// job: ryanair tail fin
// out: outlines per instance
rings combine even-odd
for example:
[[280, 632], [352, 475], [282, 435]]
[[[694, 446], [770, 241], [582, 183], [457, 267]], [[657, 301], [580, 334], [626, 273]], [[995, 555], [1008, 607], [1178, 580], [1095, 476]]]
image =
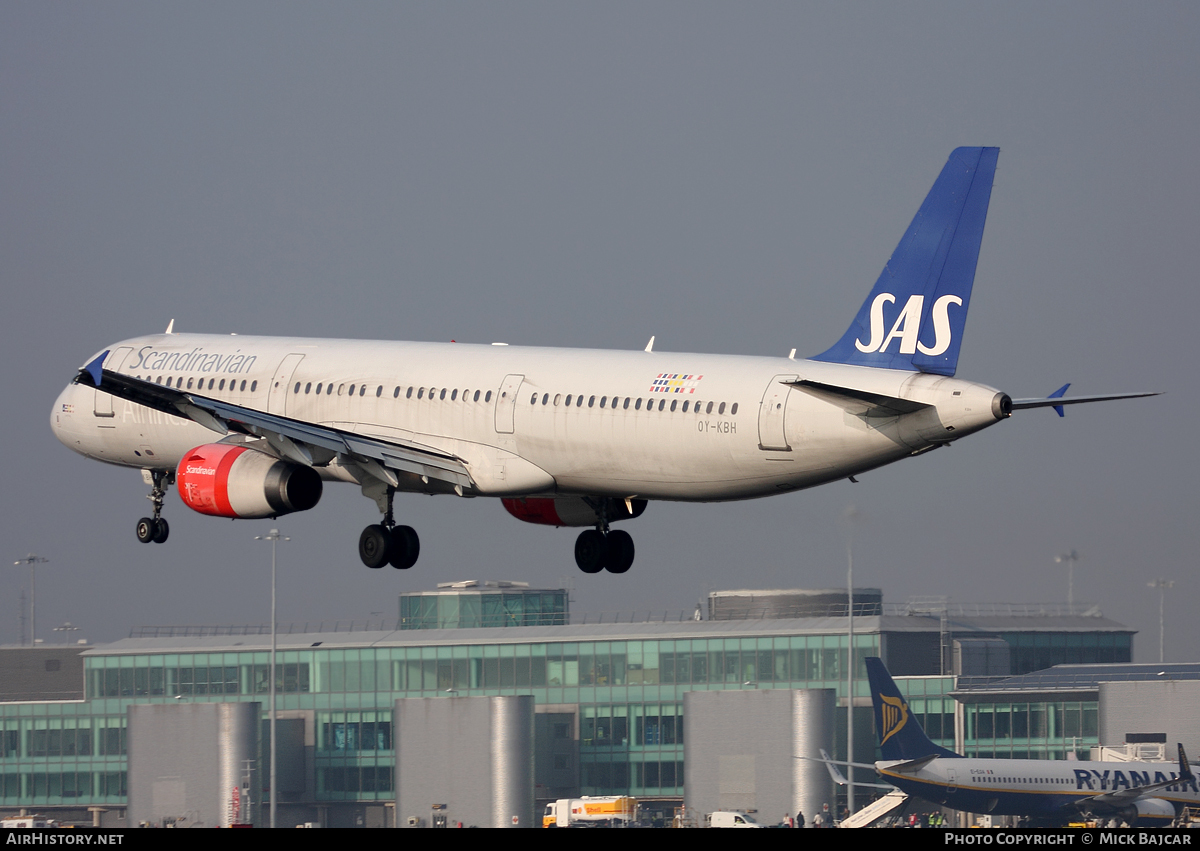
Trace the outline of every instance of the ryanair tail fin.
[[987, 214], [999, 148], [964, 147], [954, 150], [848, 330], [834, 346], [812, 360], [923, 372], [954, 376]]
[[882, 755], [885, 760], [912, 760], [931, 756], [956, 757], [960, 755], [934, 744], [927, 736], [917, 720], [912, 716], [907, 703], [881, 660], [876, 657], [869, 657], [865, 660], [872, 696], [876, 728]]

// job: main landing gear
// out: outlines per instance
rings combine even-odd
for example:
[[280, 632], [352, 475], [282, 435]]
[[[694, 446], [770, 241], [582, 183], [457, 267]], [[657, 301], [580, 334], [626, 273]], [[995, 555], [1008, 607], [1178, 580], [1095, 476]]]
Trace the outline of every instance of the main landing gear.
[[387, 488], [387, 509], [382, 523], [366, 527], [359, 538], [359, 555], [364, 564], [369, 568], [378, 569], [389, 563], [396, 569], [409, 569], [418, 561], [420, 550], [419, 538], [415, 530], [408, 526], [394, 524], [392, 508], [394, 489]]
[[151, 500], [153, 507], [153, 517], [144, 517], [139, 520], [136, 527], [136, 534], [139, 541], [143, 543], [164, 543], [169, 537], [169, 526], [166, 520], [160, 517], [162, 510], [170, 475], [169, 471], [153, 470], [149, 472], [153, 483], [151, 494], [146, 497]]
[[611, 573], [622, 574], [628, 571], [634, 561], [635, 551], [633, 540], [629, 534], [621, 530], [610, 530], [604, 502], [600, 502], [597, 508], [597, 527], [583, 532], [578, 536], [575, 547], [575, 558], [578, 566], [584, 573], [594, 574], [606, 569]]

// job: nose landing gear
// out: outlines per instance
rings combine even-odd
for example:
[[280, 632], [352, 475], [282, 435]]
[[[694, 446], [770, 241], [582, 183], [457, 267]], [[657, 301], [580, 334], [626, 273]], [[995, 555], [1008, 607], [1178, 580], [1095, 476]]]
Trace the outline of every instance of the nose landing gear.
[[160, 470], [150, 470], [149, 474], [153, 483], [151, 493], [147, 497], [153, 504], [153, 516], [140, 518], [136, 527], [136, 534], [139, 541], [143, 543], [164, 543], [169, 537], [169, 524], [161, 516], [165, 496], [172, 477], [170, 471]]
[[391, 487], [387, 490], [387, 509], [382, 523], [366, 527], [360, 536], [359, 545], [359, 557], [368, 568], [377, 569], [389, 563], [396, 569], [407, 569], [412, 567], [419, 558], [420, 550], [419, 538], [415, 530], [408, 526], [396, 525], [393, 518], [392, 504], [394, 491]]

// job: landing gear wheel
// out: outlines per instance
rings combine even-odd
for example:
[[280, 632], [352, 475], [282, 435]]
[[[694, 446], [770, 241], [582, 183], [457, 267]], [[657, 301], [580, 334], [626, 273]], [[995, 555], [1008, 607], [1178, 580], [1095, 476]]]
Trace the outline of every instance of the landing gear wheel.
[[390, 531], [391, 541], [389, 555], [389, 562], [396, 569], [407, 569], [412, 567], [418, 559], [420, 551], [419, 537], [414, 529], [408, 526], [396, 526]]
[[575, 547], [575, 559], [580, 570], [588, 574], [594, 574], [600, 572], [604, 567], [606, 548], [605, 536], [597, 530], [590, 529], [583, 532], [578, 536]]
[[166, 520], [162, 518], [159, 518], [154, 521], [155, 530], [152, 538], [153, 542], [158, 544], [165, 543], [169, 535], [169, 526]]
[[362, 561], [368, 568], [377, 569], [383, 567], [388, 561], [390, 545], [390, 536], [387, 529], [381, 525], [372, 525], [365, 528], [360, 536], [359, 545], [359, 554]]
[[631, 535], [621, 530], [613, 530], [608, 535], [605, 541], [605, 567], [610, 573], [619, 574], [627, 572], [633, 563], [635, 554], [634, 544]]
[[151, 518], [143, 517], [138, 521], [136, 529], [136, 534], [139, 541], [143, 543], [149, 543], [154, 540], [156, 531], [157, 524], [155, 520]]

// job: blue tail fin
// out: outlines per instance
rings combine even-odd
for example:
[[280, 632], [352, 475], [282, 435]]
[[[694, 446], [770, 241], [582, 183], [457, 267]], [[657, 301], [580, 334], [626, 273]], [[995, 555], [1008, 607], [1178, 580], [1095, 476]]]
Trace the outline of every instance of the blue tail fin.
[[953, 152], [847, 332], [834, 346], [812, 360], [954, 376], [978, 258], [999, 150], [983, 147], [962, 147]]
[[927, 736], [917, 720], [912, 716], [907, 703], [881, 660], [876, 657], [869, 657], [865, 660], [872, 696], [876, 729], [879, 738], [882, 755], [885, 760], [916, 759], [932, 755], [947, 757], [959, 757], [960, 755], [934, 744]]

